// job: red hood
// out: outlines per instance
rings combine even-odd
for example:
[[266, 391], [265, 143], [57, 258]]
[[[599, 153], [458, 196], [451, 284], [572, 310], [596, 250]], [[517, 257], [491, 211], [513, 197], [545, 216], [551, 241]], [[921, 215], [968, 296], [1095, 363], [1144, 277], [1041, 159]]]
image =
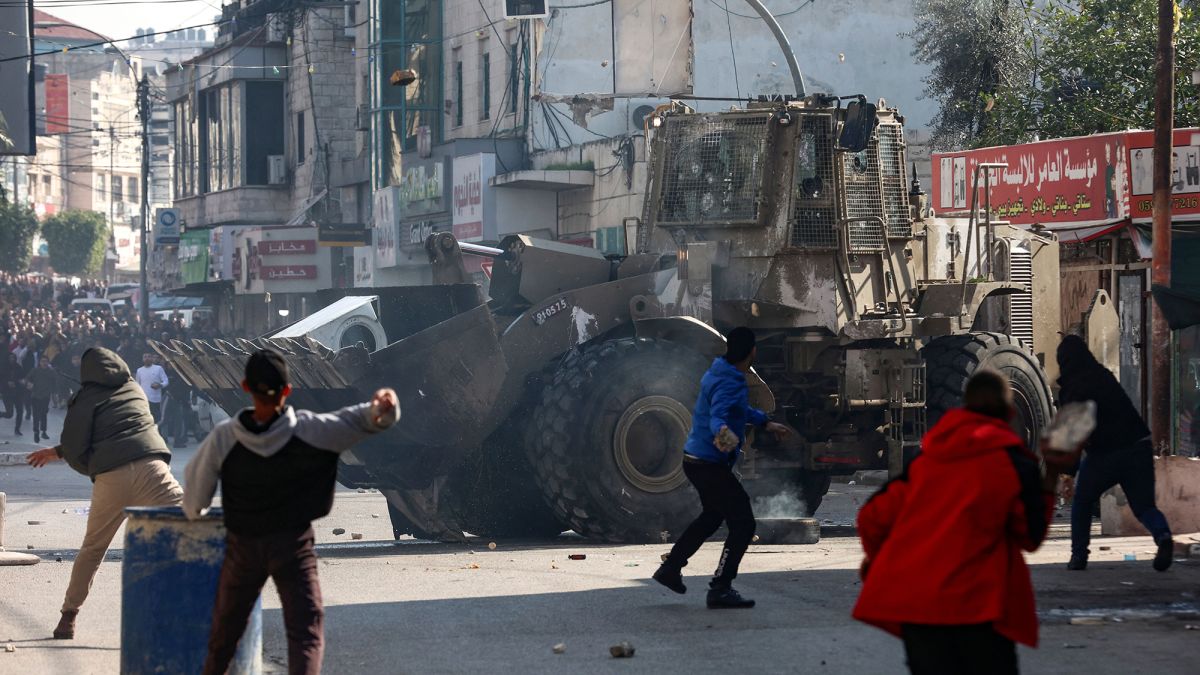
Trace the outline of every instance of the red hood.
[[948, 411], [922, 440], [922, 453], [937, 461], [955, 461], [1014, 447], [1024, 449], [1024, 444], [1007, 422], [993, 417], [958, 408]]

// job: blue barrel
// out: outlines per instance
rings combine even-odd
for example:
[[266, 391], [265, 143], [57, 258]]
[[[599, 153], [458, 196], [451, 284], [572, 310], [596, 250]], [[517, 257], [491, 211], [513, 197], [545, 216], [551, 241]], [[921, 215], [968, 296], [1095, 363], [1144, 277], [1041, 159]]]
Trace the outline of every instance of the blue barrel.
[[[138, 507], [126, 509], [128, 516], [122, 574], [121, 673], [125, 675], [168, 673], [187, 675], [201, 672], [206, 658], [212, 615], [225, 548], [225, 533], [219, 508], [204, 518], [189, 522], [179, 507]], [[255, 606], [228, 673], [239, 675], [259, 675], [262, 670], [262, 620], [261, 597]]]

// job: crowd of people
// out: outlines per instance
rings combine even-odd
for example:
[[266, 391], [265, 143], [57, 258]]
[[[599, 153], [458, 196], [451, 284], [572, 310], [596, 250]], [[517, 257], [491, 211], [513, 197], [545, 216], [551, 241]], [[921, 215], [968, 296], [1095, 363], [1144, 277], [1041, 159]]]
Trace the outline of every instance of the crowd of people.
[[[197, 338], [208, 339], [216, 336], [212, 326], [201, 319], [187, 326], [179, 312], [167, 317], [157, 316], [145, 327], [131, 302], [114, 302], [111, 311], [73, 308], [72, 301], [78, 298], [106, 298], [110, 292], [105, 283], [88, 279], [75, 282], [38, 275], [0, 274], [0, 398], [4, 402], [0, 419], [13, 420], [12, 435], [21, 437], [27, 419], [35, 442], [48, 439], [47, 420], [50, 409], [64, 409], [71, 395], [79, 388], [80, 359], [86, 350], [99, 346], [111, 350], [132, 366], [157, 364], [157, 357], [147, 344], [148, 337], [162, 341]], [[186, 437], [198, 434], [191, 419], [191, 405], [197, 395], [181, 378], [168, 376], [161, 392], [155, 390], [159, 410], [156, 419], [162, 419], [165, 411], [171, 437], [179, 444], [187, 442]]]

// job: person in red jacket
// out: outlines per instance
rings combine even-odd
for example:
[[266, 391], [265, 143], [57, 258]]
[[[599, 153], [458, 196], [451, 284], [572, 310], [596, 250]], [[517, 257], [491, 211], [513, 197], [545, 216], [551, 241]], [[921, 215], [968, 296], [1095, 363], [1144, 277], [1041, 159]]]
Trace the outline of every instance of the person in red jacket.
[[922, 448], [903, 475], [885, 485], [863, 506], [858, 517], [858, 530], [866, 555], [862, 568], [863, 587], [852, 616], [903, 638], [909, 669], [914, 675], [929, 673], [1017, 673], [1016, 642], [1036, 647], [1038, 630], [1034, 593], [1022, 550], [1035, 551], [1045, 538], [1054, 503], [1054, 489], [1063, 460], [1056, 457], [1043, 477], [1038, 460], [1011, 428], [1012, 394], [1008, 381], [996, 371], [978, 371], [966, 385], [963, 408], [948, 411], [923, 439]]

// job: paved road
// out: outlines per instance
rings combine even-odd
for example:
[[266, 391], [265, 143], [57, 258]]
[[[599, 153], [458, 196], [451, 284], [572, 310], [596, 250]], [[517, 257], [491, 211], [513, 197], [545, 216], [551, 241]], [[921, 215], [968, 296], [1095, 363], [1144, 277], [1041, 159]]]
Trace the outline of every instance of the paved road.
[[[703, 609], [702, 587], [719, 554], [717, 544], [708, 544], [688, 569], [691, 593], [678, 597], [646, 581], [666, 546], [594, 546], [574, 537], [548, 542], [502, 542], [491, 552], [483, 541], [469, 547], [413, 542], [385, 543], [389, 530], [384, 503], [378, 494], [342, 491], [333, 514], [318, 524], [323, 588], [327, 607], [327, 673], [640, 672], [773, 672], [892, 673], [903, 671], [900, 642], [876, 630], [852, 622], [848, 615], [858, 590], [859, 546], [852, 536], [828, 537], [815, 546], [753, 546], [738, 585], [761, 604], [752, 611], [719, 613]], [[1026, 673], [1192, 673], [1200, 646], [1200, 632], [1184, 628], [1199, 623], [1200, 562], [1184, 562], [1163, 575], [1150, 571], [1148, 539], [1109, 539], [1086, 574], [1064, 571], [1069, 547], [1060, 524], [1050, 542], [1031, 558], [1044, 623], [1042, 648], [1021, 651]], [[74, 551], [82, 535], [88, 483], [60, 466], [37, 471], [19, 467], [0, 469], [0, 488], [10, 496], [6, 541], [11, 550], [33, 544], [45, 561], [33, 567], [0, 569], [0, 641], [10, 641], [17, 651], [0, 654], [0, 672], [114, 673], [119, 667], [120, 552], [103, 565], [79, 621], [79, 638], [68, 643], [45, 640], [56, 619]], [[286, 650], [277, 594], [270, 587], [264, 593], [267, 672], [281, 672]], [[827, 507], [836, 521], [851, 515], [871, 488], [837, 485]], [[628, 661], [611, 660], [606, 648], [621, 639], [633, 642], [638, 654]], [[1100, 625], [1070, 625], [1071, 617], [1092, 614], [1113, 617]], [[332, 535], [334, 526], [365, 534], [365, 545]], [[173, 465], [180, 472], [188, 455], [185, 451]], [[552, 654], [553, 645], [564, 642], [566, 654]], [[586, 561], [568, 560], [570, 553], [586, 553]], [[1126, 552], [1142, 558], [1136, 562], [1123, 562]]]

